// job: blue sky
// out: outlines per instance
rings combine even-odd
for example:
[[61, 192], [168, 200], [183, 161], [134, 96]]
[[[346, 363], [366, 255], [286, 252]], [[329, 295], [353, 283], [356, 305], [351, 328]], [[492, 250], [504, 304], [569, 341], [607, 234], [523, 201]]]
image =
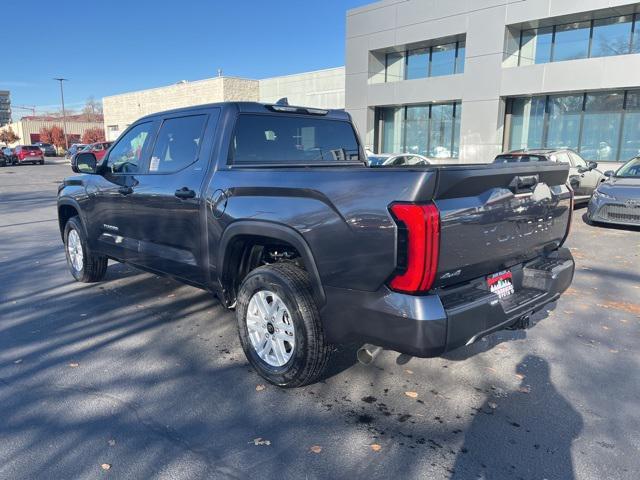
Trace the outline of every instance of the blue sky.
[[[36, 105], [41, 109], [57, 109], [59, 102], [59, 86], [51, 78], [63, 76], [71, 80], [65, 84], [65, 101], [72, 107], [80, 107], [90, 95], [98, 99], [108, 95], [173, 83], [182, 79], [193, 80], [215, 76], [218, 68], [222, 68], [225, 75], [260, 78], [344, 65], [345, 17], [347, 9], [366, 4], [372, 0], [238, 0], [234, 1], [196, 0], [167, 1], [137, 0], [122, 1], [53, 0], [7, 0], [8, 5], [3, 5], [3, 18], [14, 19], [3, 23], [3, 38], [20, 40], [7, 43], [0, 76], [0, 89], [11, 90], [13, 105]], [[14, 118], [29, 113], [21, 110], [14, 110]], [[25, 17], [27, 3], [30, 14]]]

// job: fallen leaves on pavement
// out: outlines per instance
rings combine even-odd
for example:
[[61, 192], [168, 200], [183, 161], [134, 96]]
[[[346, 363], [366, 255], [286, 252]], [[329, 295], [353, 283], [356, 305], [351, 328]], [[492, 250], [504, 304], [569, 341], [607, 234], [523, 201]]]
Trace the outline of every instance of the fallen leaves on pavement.
[[407, 396], [414, 399], [418, 397], [418, 393], [413, 391], [406, 391], [405, 394]]
[[106, 463], [102, 463], [104, 464], [101, 464], [101, 468], [106, 471], [111, 469], [111, 464]]
[[74, 368], [75, 368], [79, 367], [79, 363], [73, 362], [72, 362], [68, 364], [69, 367]]
[[255, 387], [256, 392], [257, 391], [261, 391], [265, 389], [266, 388], [265, 385], [261, 384], [260, 384]]
[[255, 446], [267, 446], [271, 445], [271, 441], [262, 439], [263, 438], [259, 437], [252, 440]]
[[382, 448], [382, 446], [378, 444], [371, 444], [370, 447], [374, 452], [377, 452], [381, 450]]
[[313, 445], [315, 446], [310, 447], [310, 451], [317, 454], [321, 453], [322, 449], [322, 447], [318, 445]]

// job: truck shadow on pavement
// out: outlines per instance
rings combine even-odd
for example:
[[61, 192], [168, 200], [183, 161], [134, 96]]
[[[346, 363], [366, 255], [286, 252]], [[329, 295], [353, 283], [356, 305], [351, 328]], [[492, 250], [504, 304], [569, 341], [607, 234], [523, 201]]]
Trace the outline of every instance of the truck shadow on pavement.
[[[538, 478], [570, 480], [575, 478], [571, 450], [573, 441], [579, 436], [583, 428], [583, 418], [556, 389], [551, 381], [549, 363], [537, 355], [529, 354], [520, 361], [516, 368], [516, 374], [522, 377], [519, 389], [507, 397], [488, 400], [483, 404], [470, 426], [466, 429], [464, 443], [456, 459], [451, 478], [453, 480], [511, 478], [515, 479]], [[520, 423], [522, 402], [512, 402], [513, 397], [527, 395], [526, 408], [527, 423]], [[516, 440], [514, 433], [523, 429], [530, 440], [525, 444]], [[499, 421], [498, 415], [504, 417], [504, 421]], [[486, 455], [487, 449], [492, 452], [490, 456]]]
[[[357, 478], [395, 475], [399, 478], [417, 478], [429, 471], [438, 472], [433, 478], [467, 478], [487, 472], [487, 478], [572, 478], [571, 441], [582, 429], [582, 419], [551, 385], [547, 362], [536, 356], [525, 357], [518, 368], [531, 393], [511, 392], [496, 400], [492, 388], [481, 375], [473, 385], [455, 385], [487, 397], [481, 408], [473, 408], [470, 425], [454, 398], [437, 392], [457, 377], [433, 375], [441, 359], [414, 361], [411, 368], [423, 370], [420, 376], [404, 377], [391, 362], [364, 367], [354, 364], [357, 345], [338, 347], [326, 379], [318, 384], [287, 391], [266, 384], [249, 366], [237, 341], [235, 315], [223, 309], [210, 294], [119, 264], [110, 264], [105, 282], [89, 285], [74, 283], [65, 269], [64, 257], [57, 238], [53, 245], [29, 256], [11, 258], [2, 265], [13, 282], [0, 296], [0, 404], [4, 419], [0, 423], [0, 438], [8, 439], [0, 453], [0, 478], [93, 478], [101, 474], [100, 464], [107, 463], [114, 478], [305, 478]], [[369, 443], [381, 443], [384, 455], [372, 453]], [[403, 394], [409, 388], [421, 391], [416, 401]], [[324, 448], [321, 456], [308, 451], [316, 443]], [[458, 447], [462, 431], [466, 431], [462, 450]], [[551, 414], [553, 421], [535, 422]], [[47, 281], [35, 281], [36, 272]], [[488, 454], [487, 443], [495, 446]]]

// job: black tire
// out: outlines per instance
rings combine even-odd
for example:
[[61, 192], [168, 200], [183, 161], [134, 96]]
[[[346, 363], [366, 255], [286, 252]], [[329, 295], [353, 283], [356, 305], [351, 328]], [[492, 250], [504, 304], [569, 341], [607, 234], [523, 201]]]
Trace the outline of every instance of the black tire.
[[44, 159], [43, 161], [42, 159], [39, 163], [41, 164], [39, 165], [44, 165], [45, 163]]
[[[331, 355], [331, 348], [326, 341], [316, 303], [314, 299], [308, 274], [302, 269], [291, 263], [280, 263], [260, 267], [250, 272], [244, 280], [238, 292], [236, 313], [240, 340], [245, 354], [250, 363], [263, 378], [275, 385], [287, 388], [292, 388], [314, 383], [323, 376]], [[295, 329], [295, 342], [294, 351], [287, 363], [279, 367], [273, 366], [264, 361], [258, 354], [251, 343], [249, 336], [246, 319], [249, 302], [253, 295], [262, 290], [268, 290], [279, 296], [288, 310]]]
[[[84, 229], [78, 216], [74, 216], [67, 221], [64, 231], [64, 237], [65, 253], [68, 267], [71, 273], [77, 281], [85, 283], [90, 283], [102, 280], [105, 275], [108, 261], [107, 257], [97, 255], [88, 253], [86, 237]], [[82, 250], [82, 268], [78, 269], [73, 265], [68, 246], [69, 235], [73, 229], [79, 237]]]

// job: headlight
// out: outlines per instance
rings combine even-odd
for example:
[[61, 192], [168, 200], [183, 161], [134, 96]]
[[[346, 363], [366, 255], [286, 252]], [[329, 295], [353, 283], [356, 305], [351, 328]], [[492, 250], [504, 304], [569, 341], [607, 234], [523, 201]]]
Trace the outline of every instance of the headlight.
[[617, 199], [613, 196], [603, 192], [599, 190], [596, 190], [594, 193], [594, 197], [599, 198], [601, 198], [611, 200], [615, 200]]

